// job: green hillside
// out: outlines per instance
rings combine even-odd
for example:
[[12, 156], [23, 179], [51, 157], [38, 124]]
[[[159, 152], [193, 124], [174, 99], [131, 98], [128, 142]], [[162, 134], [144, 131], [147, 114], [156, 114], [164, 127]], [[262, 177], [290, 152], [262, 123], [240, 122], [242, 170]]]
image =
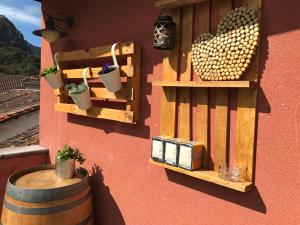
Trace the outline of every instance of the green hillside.
[[27, 75], [38, 75], [40, 68], [40, 48], [32, 45], [25, 40], [21, 32], [17, 30], [13, 23], [8, 20], [5, 16], [0, 15], [0, 74], [9, 74], [20, 75], [18, 74]]

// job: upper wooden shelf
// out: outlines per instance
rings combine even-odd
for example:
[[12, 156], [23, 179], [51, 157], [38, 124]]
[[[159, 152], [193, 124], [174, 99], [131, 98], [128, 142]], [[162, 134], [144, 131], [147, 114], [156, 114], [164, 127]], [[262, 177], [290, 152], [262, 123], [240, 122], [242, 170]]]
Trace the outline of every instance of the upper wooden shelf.
[[155, 3], [155, 7], [159, 7], [164, 8], [168, 7], [169, 8], [175, 7], [179, 7], [190, 4], [199, 3], [209, 1], [207, 0], [156, 0]]
[[213, 171], [207, 170], [199, 170], [191, 171], [187, 170], [177, 167], [162, 163], [157, 162], [150, 159], [150, 163], [156, 166], [165, 168], [174, 171], [199, 179], [216, 184], [222, 186], [242, 192], [247, 192], [251, 190], [252, 184], [252, 182], [243, 181], [241, 182], [233, 182], [222, 179], [218, 177], [218, 173]]
[[256, 88], [257, 86], [257, 82], [255, 81], [154, 81], [151, 83], [155, 86], [170, 87], [186, 87], [197, 88], [201, 87], [212, 88]]

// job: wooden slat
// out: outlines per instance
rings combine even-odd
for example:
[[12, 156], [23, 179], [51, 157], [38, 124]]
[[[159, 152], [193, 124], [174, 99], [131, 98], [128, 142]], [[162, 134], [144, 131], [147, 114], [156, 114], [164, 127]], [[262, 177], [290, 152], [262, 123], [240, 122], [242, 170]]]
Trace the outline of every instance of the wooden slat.
[[134, 113], [133, 111], [129, 111], [113, 109], [105, 108], [93, 107], [88, 110], [81, 110], [74, 104], [55, 103], [55, 110], [61, 112], [69, 113], [78, 115], [91, 117], [95, 118], [112, 120], [121, 122], [126, 123], [134, 123]]
[[[160, 133], [167, 136], [174, 137], [175, 135], [176, 121], [176, 102], [177, 90], [172, 88], [165, 88], [162, 94], [161, 103], [160, 129]], [[172, 50], [168, 51], [164, 51], [163, 66], [163, 74], [162, 79], [169, 81], [177, 81], [178, 65], [178, 60], [180, 34], [181, 24], [180, 25], [181, 9], [173, 9], [172, 12], [173, 19], [176, 24], [176, 35], [175, 46]]]
[[[125, 88], [121, 89], [121, 91], [115, 93], [111, 92], [110, 92], [105, 88], [90, 88], [90, 93], [91, 97], [94, 97], [104, 99], [109, 99], [128, 100], [133, 100], [134, 98], [134, 93], [133, 95], [134, 89], [130, 88]], [[54, 92], [55, 95], [62, 96], [60, 95], [68, 96], [68, 92], [62, 89], [55, 89]]]
[[[68, 79], [79, 79], [83, 77], [83, 70], [85, 69], [65, 69], [67, 70], [63, 70], [63, 78]], [[126, 65], [124, 66], [120, 66], [120, 75], [123, 77], [133, 77], [134, 75], [134, 65]], [[95, 78], [99, 78], [98, 72], [103, 69], [101, 68], [103, 67], [92, 67], [89, 74], [87, 71], [86, 77], [94, 79]]]
[[[227, 159], [227, 142], [228, 120], [228, 89], [221, 89], [219, 87], [216, 91], [216, 99], [215, 122], [215, 135], [214, 144], [215, 142], [214, 151], [214, 171], [218, 171], [220, 165], [226, 163]], [[219, 6], [219, 18], [221, 19], [231, 10], [232, 4], [232, 0], [223, 0], [218, 2]]]
[[[236, 164], [247, 171], [243, 175], [246, 180], [251, 181], [253, 180], [253, 170], [255, 142], [255, 129], [256, 121], [257, 89], [253, 90], [239, 90], [238, 94], [237, 117], [236, 145]], [[247, 79], [258, 80], [259, 76], [259, 67], [258, 69], [259, 61], [259, 53], [257, 53], [255, 58], [246, 76]], [[254, 9], [260, 9], [261, 5], [261, 0], [246, 0], [248, 6]]]
[[154, 81], [153, 80], [152, 85], [156, 86], [171, 87], [185, 87], [198, 88], [202, 87], [213, 88], [219, 87], [220, 88], [256, 88], [257, 86], [257, 82], [255, 81]]
[[205, 2], [209, 0], [156, 0], [155, 5], [155, 7], [167, 8], [183, 6], [191, 4]]
[[[196, 135], [196, 140], [204, 146], [204, 150], [202, 156], [202, 160], [201, 167], [207, 169], [209, 164], [209, 160], [208, 137], [208, 131], [209, 133], [208, 126], [209, 118], [208, 109], [209, 111], [208, 104], [208, 88], [200, 88], [196, 90], [196, 101], [197, 107], [196, 112], [197, 110]], [[204, 3], [196, 5], [195, 8], [195, 35], [199, 35], [206, 32], [209, 32], [209, 2]], [[207, 83], [201, 82], [205, 84]]]
[[[191, 71], [192, 67], [191, 60], [192, 56], [191, 49], [193, 33], [193, 22], [194, 6], [190, 5], [183, 8], [182, 31], [181, 42], [180, 63], [181, 67], [180, 81], [191, 81]], [[178, 98], [179, 106], [179, 120], [178, 137], [187, 140], [191, 140], [191, 109], [190, 100], [191, 90], [187, 88], [179, 90]]]
[[[103, 46], [95, 48], [91, 48], [86, 50], [80, 50], [65, 52], [60, 52], [57, 56], [57, 58], [58, 62], [71, 61], [84, 60], [102, 58], [107, 57], [111, 57], [111, 45], [106, 45], [108, 46]], [[132, 42], [128, 42], [126, 43], [120, 43], [120, 44], [116, 46], [116, 48], [115, 52], [117, 56], [134, 54], [134, 45], [136, 45]]]
[[131, 66], [132, 65], [136, 65], [136, 75], [134, 78], [130, 77], [128, 78], [127, 83], [127, 89], [134, 89], [135, 91], [135, 95], [133, 100], [129, 100], [127, 103], [126, 108], [127, 111], [133, 111], [135, 112], [134, 117], [134, 121], [137, 122], [139, 118], [139, 114], [140, 96], [140, 86], [141, 62], [141, 49], [140, 47], [136, 45], [135, 48], [135, 54], [131, 56], [127, 57], [127, 65]]
[[150, 163], [156, 166], [161, 167], [193, 177], [202, 180], [209, 182], [226, 187], [232, 189], [242, 192], [246, 192], [250, 190], [251, 190], [252, 184], [253, 183], [245, 181], [237, 182], [233, 182], [222, 179], [218, 177], [218, 173], [213, 171], [205, 170], [199, 170], [191, 171], [177, 167], [154, 161], [150, 158]]

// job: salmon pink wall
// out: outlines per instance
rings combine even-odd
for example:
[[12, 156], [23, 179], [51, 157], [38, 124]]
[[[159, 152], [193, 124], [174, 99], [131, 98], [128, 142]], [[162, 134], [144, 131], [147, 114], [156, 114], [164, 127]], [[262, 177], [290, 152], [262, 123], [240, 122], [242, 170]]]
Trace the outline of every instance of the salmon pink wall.
[[74, 0], [54, 1], [44, 1], [43, 8], [48, 12], [61, 12], [75, 19], [74, 27], [69, 31], [70, 36], [51, 45], [42, 41], [42, 68], [52, 64], [52, 54], [59, 50], [63, 51], [81, 49], [109, 44], [119, 41], [134, 41], [142, 45], [141, 114], [141, 122], [136, 125], [129, 125], [108, 121], [70, 115], [53, 111], [55, 99], [52, 91], [43, 79], [41, 85], [40, 143], [49, 148], [52, 160], [58, 149], [66, 143], [78, 147], [85, 155], [87, 159], [85, 166], [91, 171], [97, 224], [106, 225], [228, 225], [264, 225], [277, 224], [292, 225], [300, 223], [299, 216], [300, 205], [299, 198], [299, 181], [300, 117], [300, 28], [300, 2], [296, 0], [284, 1], [263, 0], [262, 19], [262, 39], [260, 51], [260, 63], [261, 85], [258, 102], [258, 122], [255, 187], [250, 193], [240, 193], [153, 166], [148, 163], [150, 152], [150, 138], [159, 134], [160, 99], [162, 89], [151, 86], [151, 81], [161, 79], [162, 67], [162, 52], [153, 49], [152, 44], [153, 23], [160, 12], [152, 6], [154, 1], [128, 0], [124, 1], [110, 0], [91, 0], [87, 1]]

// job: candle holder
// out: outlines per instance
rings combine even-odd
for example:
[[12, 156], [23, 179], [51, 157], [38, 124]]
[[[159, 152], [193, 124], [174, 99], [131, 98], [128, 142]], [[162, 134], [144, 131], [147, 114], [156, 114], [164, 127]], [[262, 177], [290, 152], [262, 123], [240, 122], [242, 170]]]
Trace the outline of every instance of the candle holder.
[[178, 166], [185, 169], [190, 170], [192, 170], [199, 169], [201, 166], [202, 155], [203, 145], [197, 142], [186, 142], [181, 144], [180, 143], [179, 151], [179, 155]]
[[170, 139], [170, 137], [164, 136], [157, 136], [152, 138], [152, 146], [151, 157], [154, 161], [163, 162], [165, 161], [165, 142]]
[[231, 165], [227, 166], [226, 164], [222, 164], [224, 165], [219, 166], [218, 176], [223, 179], [226, 180], [234, 182], [239, 182], [241, 177], [242, 169], [240, 167], [233, 165]]
[[186, 142], [182, 139], [174, 138], [176, 139], [167, 140], [165, 146], [165, 163], [175, 166], [179, 165], [178, 164], [179, 154], [179, 147], [181, 143]]

